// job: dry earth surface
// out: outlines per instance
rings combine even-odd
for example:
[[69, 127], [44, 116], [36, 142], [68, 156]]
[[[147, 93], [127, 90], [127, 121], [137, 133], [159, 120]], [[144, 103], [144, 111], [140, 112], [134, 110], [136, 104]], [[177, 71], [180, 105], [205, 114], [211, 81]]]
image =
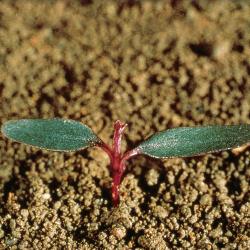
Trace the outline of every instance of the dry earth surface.
[[[128, 123], [123, 148], [131, 148], [144, 138], [157, 131], [174, 127], [207, 124], [227, 124], [250, 123], [250, 1], [115, 1], [67, 0], [60, 1], [2, 0], [0, 6], [0, 125], [8, 119], [61, 117], [78, 120], [88, 125], [104, 140], [110, 142], [112, 138], [113, 123], [117, 118]], [[155, 160], [141, 156], [129, 161], [121, 187], [121, 202], [118, 208], [112, 208], [109, 189], [111, 181], [108, 170], [108, 158], [103, 152], [95, 148], [75, 153], [57, 153], [40, 150], [9, 141], [1, 135], [0, 146], [0, 249], [137, 249], [250, 249], [250, 204], [249, 200], [250, 148], [237, 152], [229, 151], [186, 159]]]

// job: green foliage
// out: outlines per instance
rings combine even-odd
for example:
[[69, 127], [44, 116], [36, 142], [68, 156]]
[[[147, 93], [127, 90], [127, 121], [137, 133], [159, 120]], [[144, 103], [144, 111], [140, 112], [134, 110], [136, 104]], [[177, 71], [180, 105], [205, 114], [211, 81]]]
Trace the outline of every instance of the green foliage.
[[246, 124], [242, 125], [238, 125], [218, 126], [220, 125], [197, 127], [183, 127], [171, 129], [154, 134], [134, 149], [123, 154], [121, 151], [121, 139], [126, 124], [117, 120], [114, 126], [114, 131], [113, 143], [111, 147], [106, 144], [94, 134], [92, 130], [85, 125], [72, 120], [54, 119], [22, 119], [24, 120], [10, 121], [5, 123], [2, 127], [2, 133], [7, 137], [13, 140], [41, 148], [58, 151], [74, 151], [83, 149], [90, 146], [99, 146], [108, 154], [111, 163], [110, 172], [113, 179], [112, 188], [112, 198], [114, 206], [117, 206], [119, 202], [119, 186], [124, 172], [126, 168], [125, 161], [134, 156], [140, 154], [144, 154], [149, 156], [158, 158], [177, 157], [188, 157], [233, 148], [250, 142], [250, 125]]
[[230, 149], [241, 145], [250, 142], [250, 125], [246, 124], [244, 125], [234, 125], [222, 126], [216, 125], [212, 126], [192, 127], [183, 127], [171, 129], [165, 131], [159, 132], [153, 135], [143, 142], [136, 149], [142, 154], [148, 155], [152, 157], [160, 158], [175, 157], [187, 157], [218, 151]]
[[57, 151], [74, 151], [83, 149], [87, 147], [96, 145], [101, 144], [101, 140], [96, 136], [90, 128], [83, 124], [79, 122], [71, 120], [57, 119], [24, 119], [20, 120], [14, 120], [6, 122], [2, 127], [2, 133], [7, 137], [13, 140], [30, 145], [45, 149]]

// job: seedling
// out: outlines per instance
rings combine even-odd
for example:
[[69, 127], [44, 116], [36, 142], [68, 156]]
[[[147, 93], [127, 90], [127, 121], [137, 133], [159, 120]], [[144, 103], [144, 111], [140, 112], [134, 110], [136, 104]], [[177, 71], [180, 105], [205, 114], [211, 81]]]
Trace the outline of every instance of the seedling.
[[103, 142], [90, 128], [83, 124], [74, 120], [54, 119], [23, 119], [9, 121], [3, 124], [2, 128], [2, 132], [6, 137], [16, 141], [44, 149], [56, 151], [77, 151], [85, 149], [87, 147], [96, 146], [101, 148], [108, 154], [110, 161], [110, 173], [113, 179], [112, 186], [112, 198], [114, 206], [117, 206], [119, 202], [119, 188], [123, 174], [126, 168], [125, 162], [132, 157], [141, 154], [156, 158], [185, 157], [195, 156], [207, 153], [231, 149], [250, 142], [250, 124], [236, 125], [227, 125], [223, 126], [219, 125], [195, 127], [185, 127], [175, 128], [156, 133], [141, 143], [135, 148], [124, 153], [121, 152], [121, 139], [127, 124], [123, 123], [119, 120], [115, 122], [114, 129], [113, 144], [110, 146]]

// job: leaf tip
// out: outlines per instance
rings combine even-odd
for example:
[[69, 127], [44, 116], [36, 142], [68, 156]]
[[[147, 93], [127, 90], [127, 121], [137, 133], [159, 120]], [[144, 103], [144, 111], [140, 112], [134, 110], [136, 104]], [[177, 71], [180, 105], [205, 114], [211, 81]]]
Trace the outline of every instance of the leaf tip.
[[1, 126], [1, 133], [6, 137], [8, 137], [7, 133], [8, 135], [8, 125], [9, 125], [11, 121], [6, 121], [8, 122], [4, 122]]

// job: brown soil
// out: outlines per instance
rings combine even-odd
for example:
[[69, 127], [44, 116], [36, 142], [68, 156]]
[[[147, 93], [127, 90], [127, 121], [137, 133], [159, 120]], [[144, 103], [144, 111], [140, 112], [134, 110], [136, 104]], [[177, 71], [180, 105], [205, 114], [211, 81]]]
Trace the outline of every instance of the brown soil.
[[[8, 119], [61, 117], [75, 119], [88, 125], [104, 140], [110, 142], [112, 137], [112, 124], [117, 118], [129, 124], [123, 146], [131, 148], [144, 138], [157, 131], [184, 125], [250, 123], [250, 5], [248, 1], [99, 1], [84, 0], [80, 1], [34, 1], [28, 0], [9, 1], [0, 1], [0, 124]], [[121, 205], [117, 208], [112, 208], [109, 190], [111, 181], [108, 170], [108, 158], [103, 152], [96, 148], [74, 153], [57, 153], [39, 150], [1, 138], [0, 143], [0, 242], [2, 249], [199, 249], [248, 249], [250, 244], [250, 204], [249, 199], [250, 149], [235, 154], [230, 151], [187, 159], [155, 160], [141, 156], [130, 160], [121, 187]]]

